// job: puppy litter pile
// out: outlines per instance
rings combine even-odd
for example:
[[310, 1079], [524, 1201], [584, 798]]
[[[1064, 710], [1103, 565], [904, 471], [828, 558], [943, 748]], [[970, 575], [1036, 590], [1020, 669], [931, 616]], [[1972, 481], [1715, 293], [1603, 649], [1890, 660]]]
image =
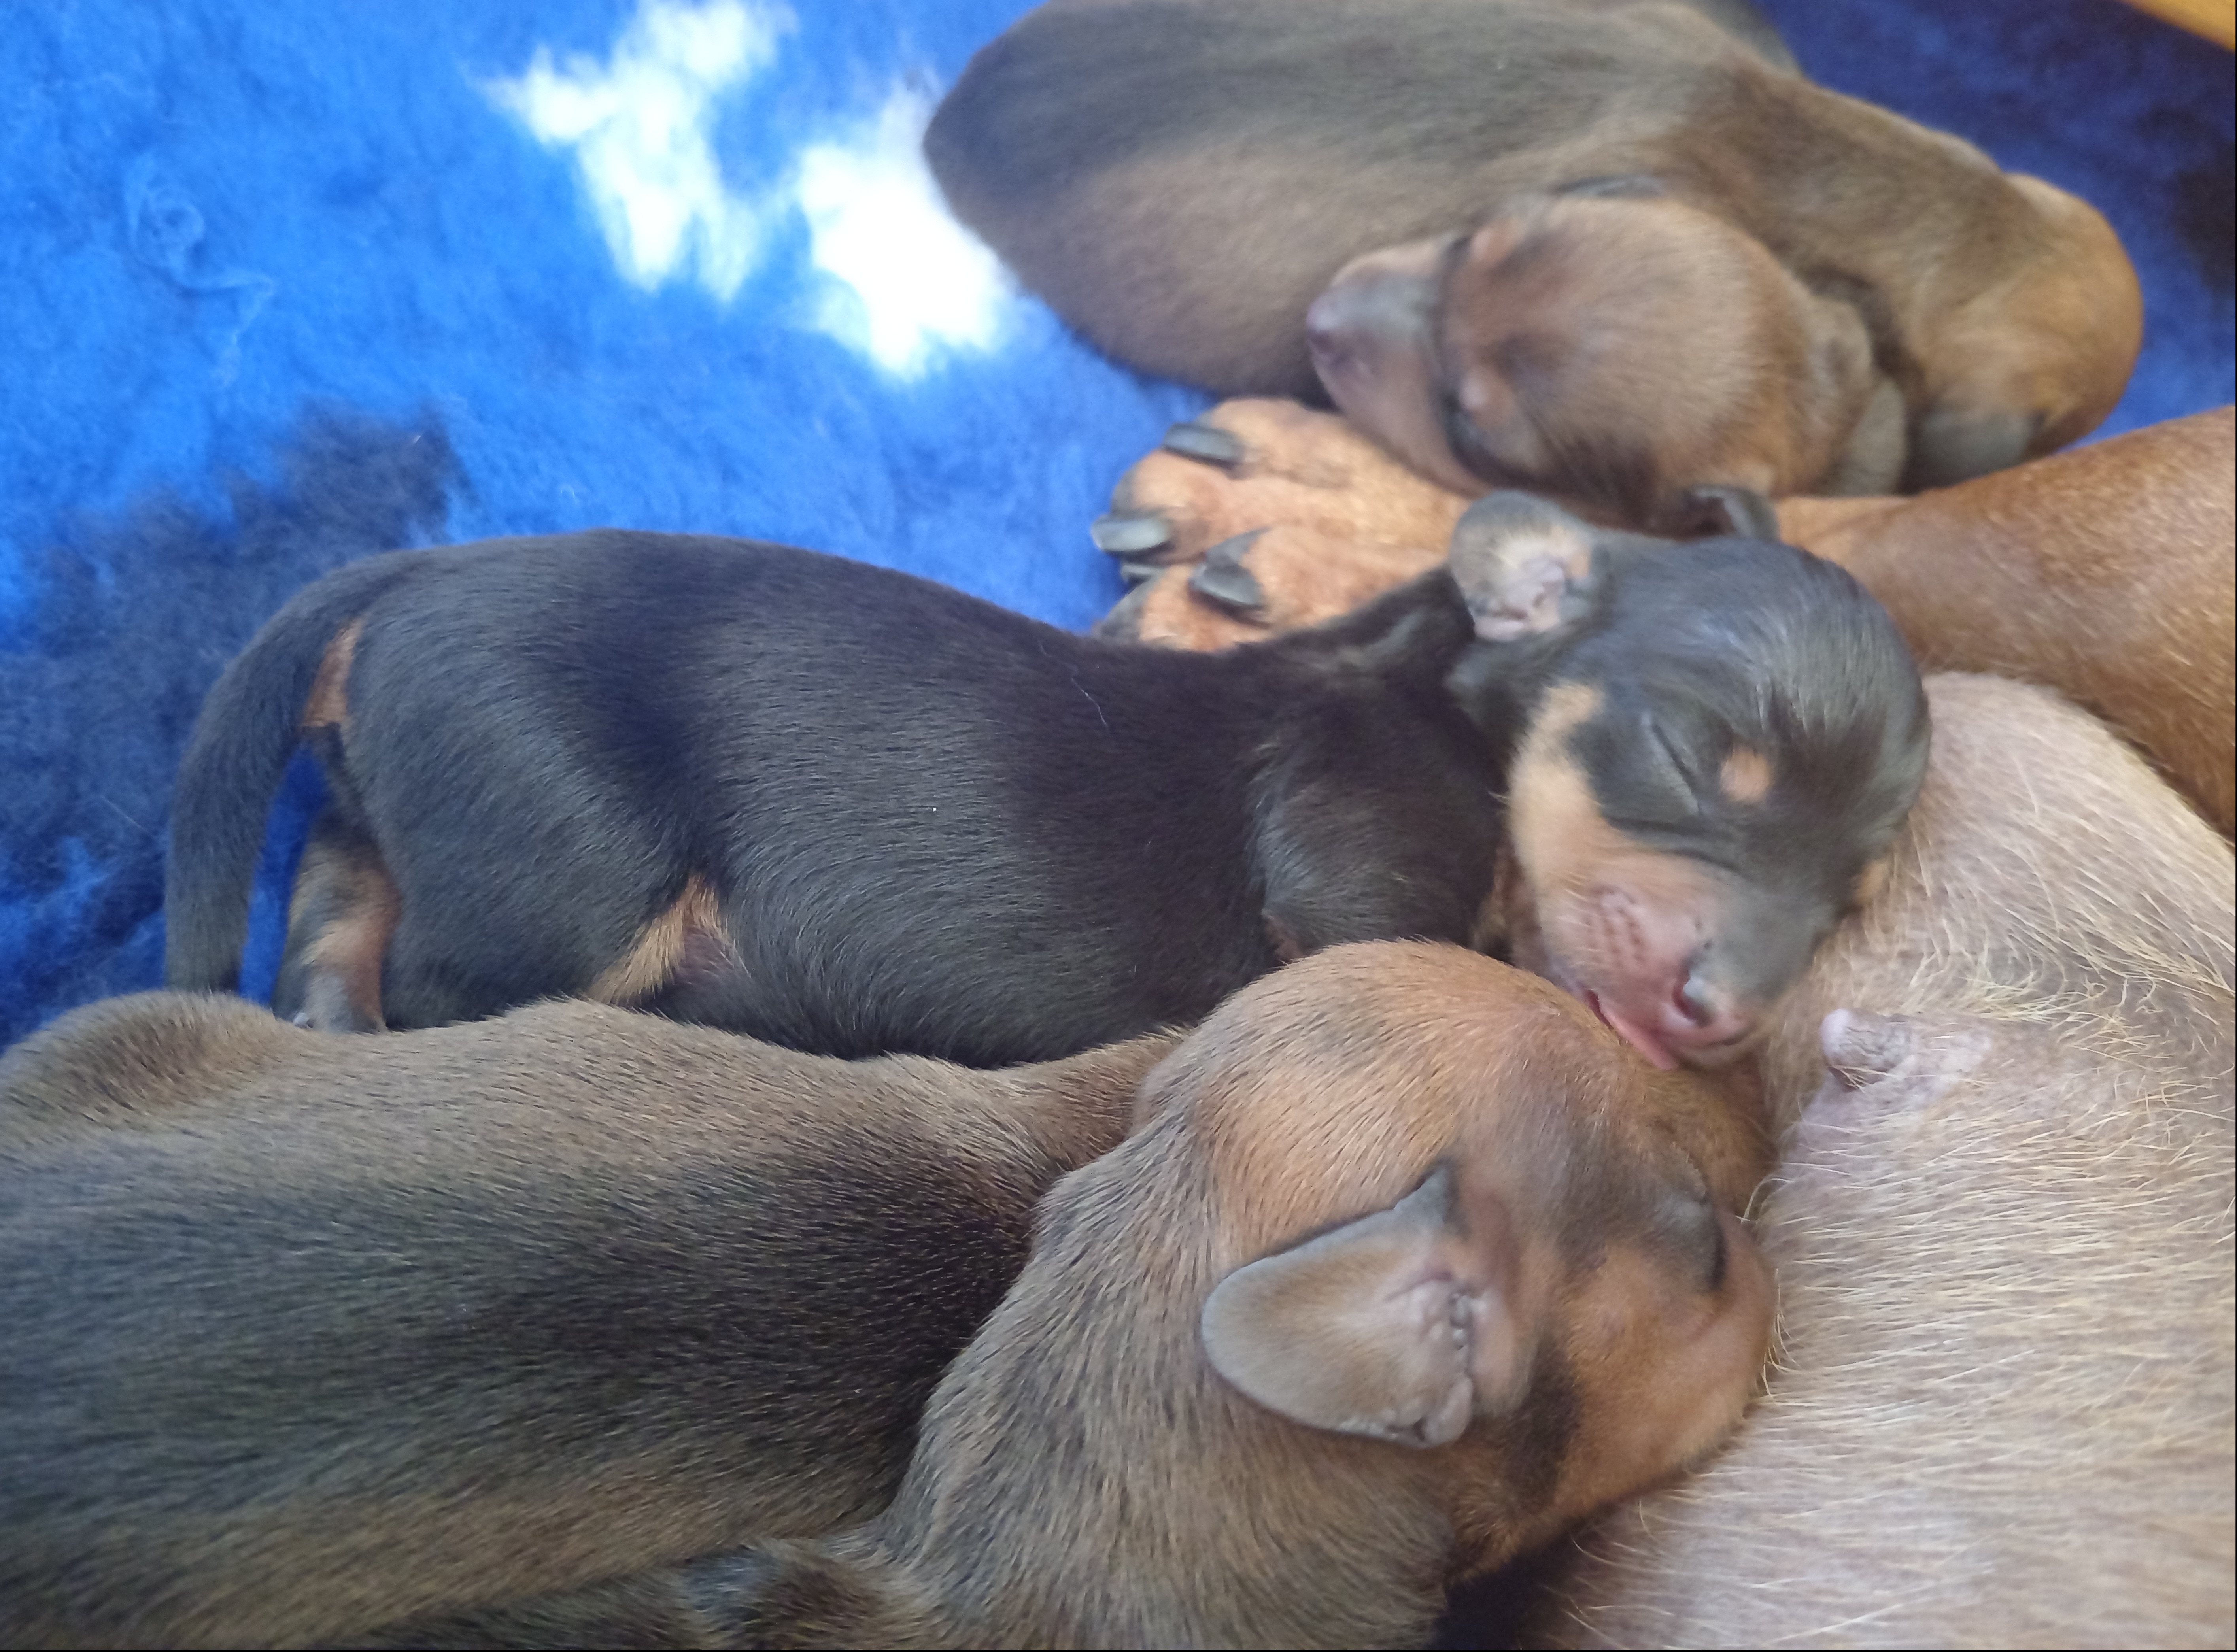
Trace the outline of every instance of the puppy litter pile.
[[[20, 10], [0, 34], [0, 330], [11, 342], [0, 451], [0, 1043], [88, 999], [158, 983], [162, 857], [172, 773], [195, 708], [220, 667], [291, 591], [346, 559], [394, 545], [610, 524], [767, 536], [913, 569], [1063, 624], [1086, 626], [1120, 590], [1084, 532], [1121, 470], [1204, 398], [1119, 371], [1081, 346], [945, 220], [915, 153], [921, 121], [976, 47], [1016, 19], [1024, 0], [872, 0], [787, 9], [772, 0], [405, 0], [328, 13], [214, 0], [85, 0]], [[2005, 167], [2041, 174], [2102, 207], [2140, 267], [2148, 306], [2143, 360], [2108, 434], [2233, 398], [2230, 56], [2111, 0], [1997, 0], [1955, 10], [1922, 0], [1770, 0], [1765, 7], [1813, 77], [1977, 142]], [[318, 784], [302, 767], [274, 817], [247, 985], [269, 986], [281, 888]]]

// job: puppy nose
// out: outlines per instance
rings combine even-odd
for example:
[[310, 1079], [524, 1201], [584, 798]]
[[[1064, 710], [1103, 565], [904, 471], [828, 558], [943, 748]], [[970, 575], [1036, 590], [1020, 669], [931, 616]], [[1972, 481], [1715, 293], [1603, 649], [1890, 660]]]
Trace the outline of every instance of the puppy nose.
[[1734, 1042], [1752, 1030], [1752, 1017], [1747, 1010], [1696, 967], [1673, 990], [1662, 1019], [1665, 1031], [1675, 1048], [1711, 1049]]
[[1673, 998], [1676, 1007], [1695, 1027], [1706, 1027], [1717, 1019], [1721, 1007], [1712, 990], [1702, 982], [1698, 973], [1691, 973], [1675, 990]]

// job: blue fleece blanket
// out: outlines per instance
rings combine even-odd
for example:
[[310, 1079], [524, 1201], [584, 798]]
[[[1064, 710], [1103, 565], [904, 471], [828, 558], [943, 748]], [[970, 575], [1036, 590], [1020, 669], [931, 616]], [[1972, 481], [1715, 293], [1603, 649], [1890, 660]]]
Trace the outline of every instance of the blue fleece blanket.
[[[171, 777], [200, 698], [225, 661], [292, 590], [347, 559], [393, 546], [610, 524], [772, 537], [915, 570], [1069, 627], [1088, 623], [1120, 590], [1084, 532], [1120, 471], [1203, 398], [1115, 368], [1079, 344], [946, 220], [914, 153], [922, 119], [972, 52], [1026, 8], [1013, 0], [381, 0], [323, 8], [230, 0], [15, 0], [0, 16], [0, 332], [11, 345], [0, 383], [0, 1044], [76, 1003], [160, 981], [162, 865]], [[2233, 398], [2232, 75], [2228, 55], [2106, 0], [1766, 0], [1809, 73], [1978, 142], [2001, 161], [2074, 188], [2108, 213], [2143, 273], [2148, 324], [2142, 365], [2108, 432]], [[299, 764], [274, 813], [245, 988], [269, 991], [282, 890], [318, 782]]]

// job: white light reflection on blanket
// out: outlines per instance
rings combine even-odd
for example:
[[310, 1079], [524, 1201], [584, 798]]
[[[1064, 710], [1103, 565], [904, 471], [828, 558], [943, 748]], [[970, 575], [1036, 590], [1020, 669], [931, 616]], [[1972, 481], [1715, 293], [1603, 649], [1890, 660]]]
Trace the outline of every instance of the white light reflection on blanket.
[[731, 299], [758, 264], [767, 229], [777, 215], [797, 207], [808, 221], [814, 265], [828, 280], [814, 300], [811, 323], [899, 377], [916, 377], [943, 351], [989, 348], [1000, 341], [1015, 290], [993, 255], [948, 215], [921, 155], [920, 138], [935, 100], [929, 89], [903, 82], [874, 118], [835, 139], [805, 146], [787, 184], [756, 199], [727, 188], [709, 136], [718, 106], [773, 63], [796, 20], [783, 7], [717, 0], [699, 6], [646, 0], [604, 64], [577, 54], [558, 65], [540, 48], [524, 75], [484, 87], [493, 102], [516, 115], [544, 145], [569, 147], [616, 263], [627, 280], [650, 290], [687, 271], [719, 300]]
[[774, 59], [779, 36], [795, 25], [781, 8], [749, 10], [737, 0], [716, 0], [699, 9], [649, 0], [617, 42], [604, 67], [578, 55], [556, 69], [547, 49], [539, 49], [525, 76], [486, 88], [492, 99], [520, 116], [541, 142], [573, 146], [580, 174], [616, 260], [630, 280], [649, 288], [659, 286], [690, 254], [700, 280], [719, 299], [731, 297], [756, 262], [766, 209], [726, 190], [709, 137], [709, 118], [718, 95], [744, 81]]
[[949, 215], [922, 156], [920, 141], [935, 101], [929, 90], [905, 85], [896, 89], [880, 115], [846, 143], [819, 145], [802, 152], [798, 182], [798, 201], [811, 226], [815, 265], [844, 286], [827, 295], [818, 317], [821, 326], [897, 375], [915, 376], [941, 348], [988, 349], [1000, 341], [1016, 289], [993, 253]]

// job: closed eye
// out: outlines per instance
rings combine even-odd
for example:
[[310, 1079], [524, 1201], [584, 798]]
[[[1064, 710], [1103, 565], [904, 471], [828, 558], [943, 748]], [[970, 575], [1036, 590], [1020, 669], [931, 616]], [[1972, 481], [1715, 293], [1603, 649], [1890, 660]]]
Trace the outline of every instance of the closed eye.
[[1640, 715], [1641, 747], [1645, 767], [1687, 816], [1697, 816], [1702, 813], [1699, 790], [1668, 737], [1651, 712]]

